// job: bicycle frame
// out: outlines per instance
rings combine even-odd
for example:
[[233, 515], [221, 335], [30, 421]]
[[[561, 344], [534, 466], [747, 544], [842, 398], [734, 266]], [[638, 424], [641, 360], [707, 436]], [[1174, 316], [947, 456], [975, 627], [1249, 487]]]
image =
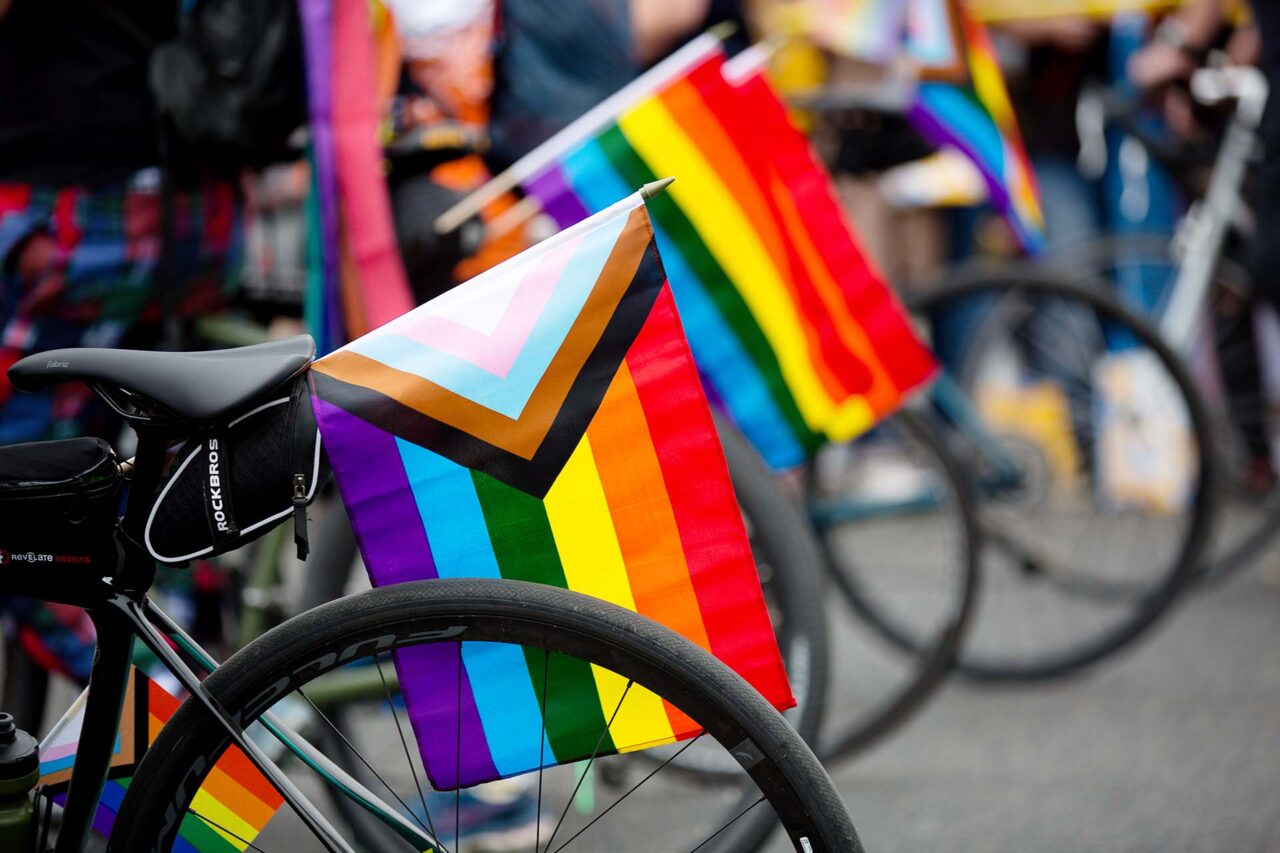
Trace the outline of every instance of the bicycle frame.
[[[162, 430], [138, 425], [139, 445], [124, 516], [116, 531], [121, 556], [114, 575], [75, 583], [69, 590], [65, 578], [27, 578], [19, 589], [6, 577], [0, 580], [3, 590], [85, 606], [97, 630], [97, 645], [91, 672], [85, 714], [55, 853], [78, 853], [84, 848], [110, 766], [130, 672], [133, 638], [139, 638], [189, 693], [211, 715], [328, 850], [343, 853], [352, 851], [318, 810], [214, 698], [170, 644], [170, 639], [206, 673], [215, 670], [218, 663], [145, 596], [154, 579], [154, 563], [139, 543], [153, 497], [162, 479], [169, 435]], [[429, 832], [411, 823], [269, 712], [260, 722], [291, 752], [338, 792], [364, 808], [420, 850], [447, 853], [446, 848]]]
[[1233, 97], [1238, 105], [1229, 123], [1214, 165], [1208, 189], [1203, 200], [1195, 206], [1180, 225], [1176, 241], [1179, 251], [1179, 267], [1170, 298], [1160, 322], [1160, 331], [1178, 352], [1186, 352], [1190, 347], [1201, 307], [1205, 301], [1227, 237], [1242, 204], [1241, 189], [1246, 178], [1248, 165], [1258, 147], [1257, 132], [1268, 97], [1266, 78], [1256, 68], [1209, 69], [1197, 72], [1192, 81], [1193, 94], [1200, 100], [1211, 104]]

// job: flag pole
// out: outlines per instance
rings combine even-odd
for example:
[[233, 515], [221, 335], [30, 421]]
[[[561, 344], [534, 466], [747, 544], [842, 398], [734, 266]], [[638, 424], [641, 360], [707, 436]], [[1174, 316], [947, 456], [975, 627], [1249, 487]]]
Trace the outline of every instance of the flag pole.
[[721, 46], [722, 40], [734, 31], [734, 25], [712, 27], [574, 121], [501, 173], [461, 200], [435, 220], [434, 226], [438, 235], [451, 233], [493, 201], [535, 175], [558, 158], [614, 120], [621, 112], [660, 85], [686, 71]]
[[[485, 239], [492, 240], [501, 237], [523, 224], [543, 211], [542, 200], [536, 196], [531, 195], [524, 198], [507, 210], [486, 224]], [[659, 194], [675, 181], [675, 177], [668, 177], [643, 185], [638, 191], [644, 201], [650, 200]]]

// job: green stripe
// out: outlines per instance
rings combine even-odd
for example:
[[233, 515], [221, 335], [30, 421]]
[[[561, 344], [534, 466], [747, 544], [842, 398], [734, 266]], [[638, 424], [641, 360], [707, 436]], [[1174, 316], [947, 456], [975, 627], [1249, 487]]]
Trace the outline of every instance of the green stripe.
[[194, 814], [187, 814], [180, 825], [179, 835], [202, 853], [240, 853], [239, 849], [216, 831], [204, 820]]
[[[662, 193], [647, 201], [649, 212], [675, 243], [704, 290], [712, 299], [757, 369], [770, 395], [775, 401], [784, 419], [802, 445], [811, 452], [822, 444], [822, 438], [808, 427], [784, 378], [776, 355], [735, 285], [716, 260], [690, 220], [670, 193]], [[657, 176], [632, 147], [619, 127], [615, 123], [598, 137], [597, 141], [609, 161], [628, 184], [638, 186], [657, 180]]]
[[[501, 575], [505, 579], [531, 581], [565, 589], [569, 589], [543, 502], [478, 471], [471, 471]], [[526, 647], [525, 655], [535, 693], [539, 699], [551, 747], [560, 763], [586, 757], [594, 752], [606, 723], [590, 664], [577, 658], [553, 656], [547, 676], [545, 702], [543, 702], [544, 651]], [[611, 738], [606, 734], [600, 749], [603, 754], [615, 751]]]

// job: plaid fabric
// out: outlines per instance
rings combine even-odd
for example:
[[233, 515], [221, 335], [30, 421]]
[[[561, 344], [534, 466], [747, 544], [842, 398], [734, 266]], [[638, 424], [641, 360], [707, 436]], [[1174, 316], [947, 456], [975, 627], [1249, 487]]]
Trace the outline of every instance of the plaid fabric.
[[18, 640], [24, 653], [45, 670], [61, 674], [81, 684], [88, 682], [95, 645], [95, 629], [87, 613], [81, 608], [14, 597], [5, 599], [3, 603], [9, 622], [9, 636]]
[[[0, 444], [83, 434], [93, 398], [86, 388], [68, 385], [35, 395], [14, 394], [3, 371], [26, 354], [53, 348], [81, 346], [118, 347], [126, 334], [160, 320], [163, 304], [154, 276], [161, 248], [161, 200], [153, 170], [125, 183], [101, 187], [50, 188], [0, 183]], [[177, 193], [174, 205], [174, 272], [182, 291], [168, 297], [171, 312], [187, 318], [216, 307], [237, 277], [243, 252], [241, 218], [233, 186], [209, 181], [197, 191]]]

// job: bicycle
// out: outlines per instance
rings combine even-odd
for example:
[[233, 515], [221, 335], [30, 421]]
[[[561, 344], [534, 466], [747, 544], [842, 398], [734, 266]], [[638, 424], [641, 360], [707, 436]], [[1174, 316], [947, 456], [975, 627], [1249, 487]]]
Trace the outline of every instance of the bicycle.
[[[859, 851], [856, 833], [830, 778], [793, 730], [744, 682], [695, 646], [641, 617], [583, 596], [536, 585], [502, 581], [424, 581], [391, 586], [352, 596], [286, 621], [219, 665], [148, 597], [155, 565], [142, 544], [157, 490], [165, 479], [166, 449], [173, 440], [222, 427], [269, 396], [302, 380], [314, 353], [312, 340], [302, 336], [259, 346], [192, 354], [83, 349], [48, 352], [19, 361], [8, 372], [15, 388], [29, 390], [69, 381], [87, 381], [139, 435], [136, 458], [121, 465], [103, 442], [79, 439], [0, 449], [0, 471], [22, 470], [30, 487], [32, 466], [46, 467], [43, 478], [76, 481], [71, 497], [77, 523], [61, 526], [48, 505], [30, 500], [20, 505], [30, 526], [12, 528], [13, 537], [53, 535], [61, 548], [77, 543], [90, 555], [67, 562], [66, 571], [48, 571], [42, 559], [23, 566], [11, 560], [0, 580], [2, 591], [87, 607], [98, 630], [98, 644], [72, 778], [54, 851], [61, 853], [82, 849], [108, 772], [130, 671], [130, 646], [138, 638], [189, 695], [143, 755], [121, 804], [107, 850], [169, 849], [185, 824], [231, 832], [191, 807], [220, 758], [236, 747], [290, 808], [276, 817], [291, 815], [326, 851], [352, 850], [294, 778], [260, 744], [270, 737], [305, 783], [333, 788], [416, 850], [448, 850], [434, 831], [423, 793], [421, 815], [387, 786], [399, 809], [365, 786], [275, 714], [282, 700], [306, 701], [307, 690], [344, 676], [359, 659], [381, 673], [383, 656], [417, 646], [461, 651], [468, 642], [508, 643], [541, 656], [544, 673], [570, 657], [617, 672], [628, 679], [619, 707], [634, 685], [647, 688], [690, 715], [704, 731], [694, 741], [715, 741], [735, 756], [761, 796], [719, 828], [695, 826], [714, 812], [685, 792], [665, 785], [651, 805], [664, 811], [641, 818], [639, 844], [650, 850], [673, 832], [696, 831], [709, 843], [761, 802], [773, 808], [796, 850]], [[596, 824], [659, 772], [654, 771], [615, 803], [552, 848], [561, 827], [551, 830], [547, 849], [563, 849]], [[68, 467], [94, 454], [97, 477], [82, 483]], [[564, 772], [553, 771], [546, 782], [548, 799], [564, 794]], [[416, 787], [419, 770], [402, 739], [404, 757]], [[689, 821], [672, 820], [673, 801], [684, 808]], [[118, 496], [128, 483], [123, 517], [117, 517]], [[634, 842], [637, 827], [627, 824], [621, 838]], [[393, 690], [385, 681], [386, 705], [394, 710]], [[549, 707], [545, 678], [541, 707]]]
[[[1032, 262], [1016, 261], [1002, 264], [968, 264], [945, 273], [936, 281], [904, 285], [909, 307], [928, 331], [945, 369], [929, 391], [930, 420], [968, 471], [982, 546], [983, 587], [977, 597], [975, 623], [958, 655], [957, 668], [966, 676], [983, 680], [1026, 681], [1058, 677], [1102, 660], [1137, 639], [1175, 601], [1192, 576], [1210, 533], [1218, 465], [1209, 456], [1209, 418], [1192, 381], [1178, 358], [1143, 319], [1108, 295], [1106, 283], [1092, 278], [1070, 282]], [[1095, 368], [1124, 347], [1143, 353], [1144, 369], [1169, 391], [1170, 407], [1184, 423], [1192, 461], [1176, 505], [1147, 511], [1176, 520], [1154, 540], [1163, 551], [1136, 568], [1102, 552], [1086, 556], [1072, 539], [1083, 533], [1053, 529], [1074, 517], [1105, 523], [1120, 509], [1142, 517], [1142, 497], [1109, 507], [1093, 460]], [[834, 87], [797, 98], [797, 103], [828, 115], [853, 114], [849, 127], [875, 127], [898, 120], [910, 98], [899, 85], [883, 84]], [[872, 599], [858, 609], [874, 629], [897, 647], [919, 654], [927, 647], [925, 636]], [[1058, 410], [1038, 434], [1018, 411], [1038, 380], [1046, 380], [1033, 406]], [[1076, 483], [1073, 500], [1056, 488], [1055, 481]], [[1053, 351], [1061, 345], [1076, 348], [1065, 360]], [[1067, 317], [1065, 331], [1044, 317]], [[1115, 412], [1136, 412], [1121, 399]], [[993, 375], [1006, 387], [988, 388]], [[893, 164], [876, 161], [868, 168], [881, 169]], [[1047, 345], [1037, 338], [1057, 332]]]
[[[1124, 132], [1173, 174], [1193, 174], [1206, 165], [1210, 172], [1204, 188], [1182, 181], [1185, 194], [1197, 200], [1177, 224], [1173, 236], [1133, 234], [1104, 237], [1065, 249], [1053, 266], [1063, 278], [1094, 277], [1110, 281], [1130, 306], [1147, 312], [1176, 351], [1190, 363], [1198, 386], [1214, 404], [1213, 445], [1222, 474], [1221, 518], [1210, 544], [1203, 580], [1220, 582], [1255, 562], [1275, 539], [1280, 518], [1280, 489], [1272, 472], [1277, 415], [1274, 391], [1258, 379], [1266, 334], [1259, 324], [1255, 287], [1241, 251], [1251, 237], [1253, 216], [1246, 196], [1249, 167], [1259, 152], [1258, 129], [1268, 96], [1266, 80], [1256, 68], [1202, 68], [1192, 77], [1190, 93], [1202, 109], [1228, 108], [1216, 145], [1168, 139], [1136, 120], [1134, 100], [1108, 91], [1090, 93], [1094, 111]], [[1252, 387], [1238, 387], [1239, 378], [1252, 375]]]
[[[1100, 281], [1082, 287], [1038, 265], [1024, 264], [975, 265], [952, 271], [941, 286], [917, 299], [911, 308], [930, 326], [935, 344], [953, 366], [935, 386], [931, 399], [938, 419], [971, 472], [985, 548], [986, 585], [978, 605], [977, 625], [961, 653], [958, 668], [969, 677], [992, 680], [1039, 680], [1067, 674], [1109, 657], [1142, 636], [1168, 610], [1195, 576], [1211, 532], [1218, 469], [1210, 449], [1210, 418], [1188, 371], [1151, 325], [1124, 307]], [[912, 639], [885, 626], [887, 632], [910, 645]]]

